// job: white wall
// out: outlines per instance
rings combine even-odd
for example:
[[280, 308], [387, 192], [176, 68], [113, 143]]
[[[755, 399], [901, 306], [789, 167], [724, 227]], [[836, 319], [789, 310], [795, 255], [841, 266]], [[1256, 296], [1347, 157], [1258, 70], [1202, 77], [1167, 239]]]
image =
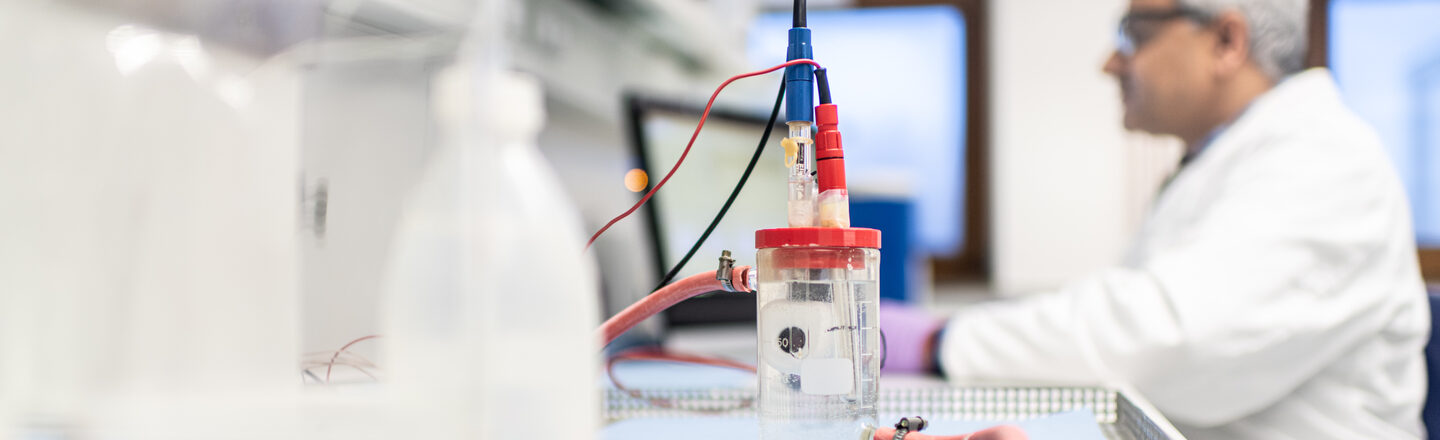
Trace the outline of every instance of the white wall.
[[[322, 235], [316, 233], [312, 205], [305, 205], [301, 251], [303, 268], [303, 347], [306, 352], [333, 350], [359, 337], [380, 333], [378, 317], [382, 280], [390, 254], [391, 241], [406, 197], [433, 149], [429, 108], [429, 78], [434, 72], [423, 58], [383, 57], [347, 62], [321, 62], [305, 73], [303, 150], [301, 160], [301, 173], [307, 195], [313, 195], [321, 181], [327, 183], [328, 199]], [[351, 349], [370, 359], [378, 352], [376, 344], [361, 344]], [[324, 48], [321, 58], [341, 49]]]
[[1128, 134], [1122, 129], [1120, 95], [1115, 81], [1100, 70], [1112, 50], [1115, 25], [1128, 4], [1125, 0], [1096, 0], [1081, 2], [1058, 0], [1008, 0], [991, 2], [991, 110], [993, 188], [992, 199], [992, 286], [1001, 293], [1017, 293], [1057, 287], [1067, 281], [1117, 263], [1160, 176], [1154, 168], [1168, 164], [1169, 147], [1156, 147], [1167, 142]]

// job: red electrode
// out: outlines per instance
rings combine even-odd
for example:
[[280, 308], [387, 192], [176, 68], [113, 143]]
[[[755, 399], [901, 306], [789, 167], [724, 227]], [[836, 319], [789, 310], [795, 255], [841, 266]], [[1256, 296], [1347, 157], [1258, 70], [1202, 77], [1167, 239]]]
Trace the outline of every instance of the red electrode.
[[841, 134], [838, 129], [838, 107], [834, 104], [826, 103], [815, 107], [816, 122], [818, 126], [818, 131], [815, 135], [818, 191], [822, 193], [828, 190], [837, 189], [846, 190], [845, 172]]

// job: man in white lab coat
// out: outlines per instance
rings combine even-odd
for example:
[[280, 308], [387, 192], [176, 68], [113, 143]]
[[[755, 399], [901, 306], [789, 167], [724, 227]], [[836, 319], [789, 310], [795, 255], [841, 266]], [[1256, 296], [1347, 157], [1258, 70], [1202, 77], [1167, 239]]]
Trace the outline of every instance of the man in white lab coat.
[[[1431, 319], [1417, 265], [1409, 206], [1375, 133], [1343, 105], [1328, 70], [1304, 70], [1306, 0], [1134, 0], [1123, 22], [1119, 48], [1103, 66], [1122, 86], [1126, 128], [1178, 136], [1188, 148], [1182, 167], [1158, 196], [1150, 216], [1121, 266], [1051, 293], [971, 307], [950, 318], [931, 338], [942, 371], [955, 381], [989, 380], [1083, 383], [1122, 381], [1133, 385], [1190, 439], [1417, 439], [1424, 435], [1419, 415], [1427, 389], [1422, 351]], [[887, 333], [900, 322], [916, 323], [892, 307], [880, 317]]]

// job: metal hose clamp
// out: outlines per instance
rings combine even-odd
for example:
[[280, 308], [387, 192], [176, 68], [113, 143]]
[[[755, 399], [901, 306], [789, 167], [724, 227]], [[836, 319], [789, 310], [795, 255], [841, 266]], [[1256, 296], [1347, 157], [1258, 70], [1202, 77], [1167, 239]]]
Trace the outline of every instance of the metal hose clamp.
[[720, 258], [719, 256], [719, 267], [716, 273], [716, 279], [720, 281], [724, 290], [730, 292], [736, 292], [732, 279], [732, 275], [735, 261], [731, 256], [730, 250], [723, 250]]

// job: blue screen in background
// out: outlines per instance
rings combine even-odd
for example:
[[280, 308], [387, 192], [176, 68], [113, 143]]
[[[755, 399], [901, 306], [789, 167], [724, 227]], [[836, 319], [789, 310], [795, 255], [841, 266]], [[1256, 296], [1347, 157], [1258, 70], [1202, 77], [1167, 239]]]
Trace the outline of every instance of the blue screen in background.
[[[840, 127], [844, 137], [847, 177], [853, 199], [863, 197], [868, 190], [886, 194], [903, 193], [915, 202], [914, 246], [927, 255], [954, 256], [963, 245], [965, 177], [965, 24], [959, 11], [950, 7], [868, 8], [809, 12], [806, 26], [812, 30], [814, 58], [829, 70], [833, 99], [839, 107]], [[751, 63], [760, 68], [784, 62], [792, 15], [784, 13], [760, 16], [751, 28], [747, 49]]]
[[1347, 104], [1376, 129], [1390, 155], [1410, 197], [1418, 243], [1428, 247], [1440, 246], [1440, 0], [1334, 0], [1330, 9], [1329, 55], [1330, 63]]

